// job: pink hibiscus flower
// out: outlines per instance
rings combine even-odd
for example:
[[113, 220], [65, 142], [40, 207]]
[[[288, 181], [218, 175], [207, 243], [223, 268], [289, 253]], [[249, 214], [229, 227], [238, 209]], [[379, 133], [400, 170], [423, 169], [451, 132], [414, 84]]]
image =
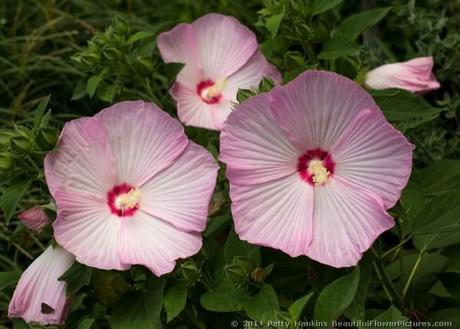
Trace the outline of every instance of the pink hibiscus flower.
[[129, 101], [114, 105], [89, 118], [82, 118], [66, 123], [60, 138], [59, 150], [45, 156], [45, 175], [50, 190], [56, 202], [58, 213], [57, 218], [53, 225], [55, 238], [65, 249], [74, 254], [79, 262], [96, 268], [126, 270], [133, 264], [143, 264], [158, 276], [172, 271], [178, 258], [186, 258], [198, 252], [202, 244], [200, 232], [205, 229], [208, 205], [214, 188], [218, 167], [210, 154], [203, 148], [189, 141], [179, 123], [153, 104]]
[[275, 88], [272, 92], [253, 97], [243, 103], [229, 116], [221, 135], [221, 160], [227, 164], [227, 176], [230, 182], [230, 191], [235, 228], [241, 238], [255, 244], [281, 249], [292, 256], [306, 255], [320, 262], [336, 267], [354, 266], [381, 233], [394, 225], [393, 218], [385, 211], [395, 204], [410, 175], [413, 147], [404, 136], [388, 123], [370, 95], [352, 81], [334, 73], [310, 70], [285, 86]]
[[440, 85], [432, 71], [433, 67], [433, 57], [420, 57], [405, 62], [388, 64], [375, 68], [367, 73], [365, 84], [372, 89], [382, 89], [395, 88], [404, 89], [414, 93], [421, 93], [439, 89]]
[[171, 30], [160, 34], [157, 41], [161, 55], [166, 63], [175, 62], [185, 64], [171, 90], [171, 94], [177, 103], [178, 115], [183, 124], [210, 129], [220, 130], [224, 122], [231, 111], [238, 89], [247, 89], [258, 85], [264, 76], [268, 77], [278, 83], [280, 79], [280, 74], [264, 57], [258, 49], [258, 45], [255, 34], [233, 17], [216, 14], [209, 14], [198, 19], [191, 24], [179, 24]]
[[22, 318], [29, 323], [38, 323], [42, 325], [62, 325], [68, 312], [68, 301], [65, 290], [66, 286], [65, 282], [58, 281], [58, 278], [64, 274], [74, 261], [74, 256], [67, 252], [59, 246], [55, 247], [49, 246], [27, 269], [21, 276], [9, 305], [8, 314], [10, 318], [18, 317]]

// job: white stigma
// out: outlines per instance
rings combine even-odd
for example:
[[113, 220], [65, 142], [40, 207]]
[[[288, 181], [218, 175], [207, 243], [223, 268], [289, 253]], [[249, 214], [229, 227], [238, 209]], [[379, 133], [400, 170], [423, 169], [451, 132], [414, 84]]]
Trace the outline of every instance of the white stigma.
[[320, 185], [326, 183], [330, 175], [330, 173], [325, 166], [324, 167], [323, 161], [315, 159], [310, 161], [308, 167], [308, 172], [312, 177], [313, 183], [316, 185]]
[[118, 196], [115, 201], [115, 206], [119, 209], [130, 209], [138, 207], [139, 205], [140, 198], [141, 194], [139, 189], [137, 188], [132, 188], [128, 193], [124, 193]]

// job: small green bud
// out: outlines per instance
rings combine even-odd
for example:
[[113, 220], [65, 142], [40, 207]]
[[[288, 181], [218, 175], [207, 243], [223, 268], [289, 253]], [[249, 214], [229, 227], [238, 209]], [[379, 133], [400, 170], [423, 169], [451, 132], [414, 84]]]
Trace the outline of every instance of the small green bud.
[[50, 127], [46, 127], [39, 130], [37, 137], [37, 142], [41, 149], [46, 151], [51, 149], [56, 145], [57, 139], [57, 130], [53, 128]]
[[0, 133], [0, 149], [4, 149], [8, 147], [10, 144], [11, 136], [11, 132], [7, 130], [1, 130]]
[[27, 153], [28, 153], [32, 150], [33, 144], [33, 139], [32, 135], [29, 130], [26, 129], [22, 127], [18, 127], [12, 137], [10, 142], [10, 146], [13, 154], [17, 155], [21, 155]]
[[0, 154], [0, 173], [2, 173], [12, 168], [14, 161], [13, 157], [12, 156], [9, 152], [5, 151], [2, 151]]
[[190, 284], [193, 284], [198, 281], [201, 275], [200, 271], [195, 261], [193, 260], [189, 260], [182, 263], [181, 262], [178, 272], [179, 277], [183, 279], [185, 281]]

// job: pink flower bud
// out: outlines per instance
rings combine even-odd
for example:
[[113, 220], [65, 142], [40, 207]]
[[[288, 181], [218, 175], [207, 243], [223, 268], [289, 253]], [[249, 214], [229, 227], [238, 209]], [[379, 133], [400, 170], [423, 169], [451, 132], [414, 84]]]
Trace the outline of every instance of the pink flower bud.
[[23, 212], [19, 215], [19, 219], [22, 221], [25, 226], [31, 230], [36, 232], [40, 232], [45, 225], [49, 223], [49, 219], [44, 210], [39, 206], [36, 206]]
[[381, 90], [382, 89], [395, 88], [404, 89], [414, 93], [421, 93], [426, 92], [440, 88], [440, 85], [432, 72], [433, 64], [433, 57], [420, 57], [405, 62], [399, 63], [386, 64], [368, 72], [366, 78], [365, 83], [369, 88]]

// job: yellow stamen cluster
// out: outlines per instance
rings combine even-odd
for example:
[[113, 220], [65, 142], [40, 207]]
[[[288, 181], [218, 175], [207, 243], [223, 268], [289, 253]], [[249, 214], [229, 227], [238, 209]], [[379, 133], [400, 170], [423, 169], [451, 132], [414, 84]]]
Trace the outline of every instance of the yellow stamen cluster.
[[308, 166], [308, 171], [311, 176], [312, 174], [312, 179], [314, 184], [316, 185], [320, 185], [326, 183], [330, 175], [330, 173], [324, 165], [322, 161], [320, 160], [311, 160]]
[[121, 209], [130, 209], [138, 207], [141, 194], [139, 189], [137, 188], [133, 188], [127, 193], [126, 193], [119, 195], [116, 201], [116, 206]]
[[209, 100], [216, 96], [220, 95], [223, 90], [225, 87], [227, 82], [226, 78], [224, 78], [217, 80], [213, 85], [209, 87], [204, 89], [201, 93], [201, 97], [207, 100]]

